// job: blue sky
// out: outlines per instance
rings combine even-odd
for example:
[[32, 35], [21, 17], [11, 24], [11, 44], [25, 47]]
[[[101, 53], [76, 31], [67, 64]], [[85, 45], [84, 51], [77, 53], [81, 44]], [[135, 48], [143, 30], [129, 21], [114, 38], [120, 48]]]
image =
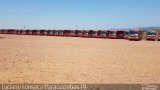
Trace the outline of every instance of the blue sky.
[[122, 28], [135, 28], [137, 27], [160, 26], [160, 0], [0, 0], [0, 28], [16, 28], [21, 29], [26, 28], [43, 29], [41, 28], [48, 29], [101, 29]]

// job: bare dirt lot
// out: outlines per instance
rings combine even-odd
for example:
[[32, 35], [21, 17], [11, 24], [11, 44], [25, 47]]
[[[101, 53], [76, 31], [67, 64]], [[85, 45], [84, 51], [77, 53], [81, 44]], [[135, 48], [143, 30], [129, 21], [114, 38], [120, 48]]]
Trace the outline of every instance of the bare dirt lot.
[[156, 41], [130, 41], [126, 40], [106, 39], [83, 38], [65, 37], [34, 36], [14, 35], [0, 35], [2, 37], [6, 37], [0, 39], [0, 83], [91, 83], [89, 84], [95, 83], [102, 84], [111, 83], [140, 83], [138, 84], [145, 83], [160, 83], [160, 42]]

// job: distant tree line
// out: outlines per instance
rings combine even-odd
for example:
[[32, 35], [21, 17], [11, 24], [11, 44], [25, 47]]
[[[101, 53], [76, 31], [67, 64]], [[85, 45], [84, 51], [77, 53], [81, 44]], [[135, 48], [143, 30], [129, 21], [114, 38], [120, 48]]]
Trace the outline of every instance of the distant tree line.
[[160, 27], [140, 27], [142, 28], [139, 28], [145, 32], [149, 30], [154, 30], [158, 32], [160, 32]]

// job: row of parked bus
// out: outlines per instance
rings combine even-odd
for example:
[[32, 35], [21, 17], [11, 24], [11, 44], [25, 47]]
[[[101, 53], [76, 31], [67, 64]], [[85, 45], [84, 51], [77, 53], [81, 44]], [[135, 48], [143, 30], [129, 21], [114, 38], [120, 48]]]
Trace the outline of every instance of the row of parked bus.
[[146, 32], [146, 40], [150, 40], [155, 41], [156, 40], [160, 41], [160, 32], [157, 32], [153, 30], [148, 30], [150, 31]]
[[[102, 38], [119, 39], [123, 39], [134, 40], [138, 40], [136, 41], [142, 40], [143, 31], [139, 30], [100, 30], [96, 31], [92, 30], [24, 30], [8, 29], [0, 29], [0, 34], [8, 34], [25, 35], [34, 35], [51, 36], [63, 36], [74, 37], [78, 37], [95, 38]], [[148, 31], [146, 34], [146, 40], [160, 40], [160, 33], [159, 33], [152, 31]]]

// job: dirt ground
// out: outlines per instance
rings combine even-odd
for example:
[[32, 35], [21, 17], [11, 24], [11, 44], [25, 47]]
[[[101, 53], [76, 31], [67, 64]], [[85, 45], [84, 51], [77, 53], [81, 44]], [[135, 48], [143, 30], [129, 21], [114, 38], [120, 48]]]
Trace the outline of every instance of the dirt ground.
[[95, 83], [99, 84], [118, 83], [132, 84], [136, 83], [140, 84], [145, 83], [160, 83], [160, 42], [156, 41], [130, 41], [126, 40], [106, 39], [85, 38], [67, 37], [40, 36], [9, 35], [2, 35], [1, 33], [0, 37], [5, 37], [0, 39], [0, 83], [30, 83], [82, 83], [91, 84]]

